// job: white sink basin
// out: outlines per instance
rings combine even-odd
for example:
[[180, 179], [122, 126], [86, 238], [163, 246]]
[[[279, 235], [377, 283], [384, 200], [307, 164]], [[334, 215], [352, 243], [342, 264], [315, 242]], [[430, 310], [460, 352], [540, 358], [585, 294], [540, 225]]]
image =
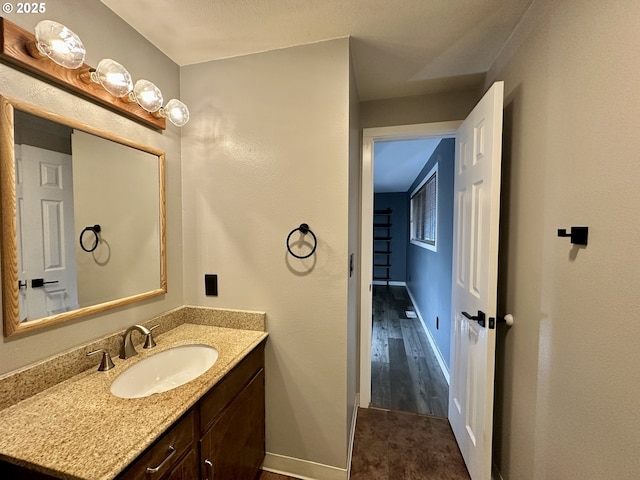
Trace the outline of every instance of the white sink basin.
[[218, 357], [218, 351], [211, 346], [200, 344], [179, 346], [157, 353], [138, 362], [120, 374], [112, 383], [110, 391], [113, 395], [123, 398], [140, 398], [167, 391], [182, 385], [196, 378], [201, 375], [214, 365]]

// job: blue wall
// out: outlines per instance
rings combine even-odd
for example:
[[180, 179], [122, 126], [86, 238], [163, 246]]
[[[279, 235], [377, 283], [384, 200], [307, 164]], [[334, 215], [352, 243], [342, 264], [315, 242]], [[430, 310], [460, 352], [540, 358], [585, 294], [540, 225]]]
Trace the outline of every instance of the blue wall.
[[[443, 139], [440, 143], [427, 163], [406, 194], [406, 211], [408, 211], [409, 196], [437, 162], [438, 166], [438, 200], [437, 253], [409, 243], [407, 238], [407, 287], [416, 303], [416, 307], [431, 333], [448, 367], [450, 367], [451, 301], [453, 234], [453, 195], [455, 139]], [[436, 328], [436, 317], [439, 317], [439, 328]]]
[[[393, 282], [400, 282], [405, 283], [407, 279], [406, 272], [406, 260], [408, 240], [408, 214], [407, 195], [404, 191], [403, 193], [376, 193], [374, 196], [374, 211], [390, 208], [392, 211], [390, 222], [392, 224], [391, 231], [392, 240], [390, 262], [392, 266], [390, 270], [390, 280]], [[374, 236], [385, 233], [385, 229], [374, 229]], [[384, 273], [384, 269], [374, 268], [374, 276]], [[374, 242], [374, 249], [385, 246], [384, 242]], [[379, 223], [385, 217], [379, 216], [374, 216], [374, 222]], [[374, 256], [374, 261], [382, 260], [383, 256]]]

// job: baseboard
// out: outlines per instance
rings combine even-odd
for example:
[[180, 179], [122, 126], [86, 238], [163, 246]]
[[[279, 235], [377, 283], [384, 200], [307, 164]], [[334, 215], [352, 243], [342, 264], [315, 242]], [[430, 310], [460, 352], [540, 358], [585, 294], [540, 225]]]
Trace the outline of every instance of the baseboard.
[[422, 316], [419, 311], [418, 304], [415, 299], [410, 290], [407, 286], [407, 291], [412, 302], [414, 306], [418, 317], [429, 342], [433, 350], [441, 370], [445, 378], [448, 385], [450, 385], [450, 373], [446, 363], [442, 354], [424, 320]]
[[350, 477], [350, 473], [355, 435], [357, 415], [360, 402], [360, 394], [357, 392], [352, 415], [352, 419], [349, 440], [347, 466], [346, 470], [285, 456], [275, 454], [267, 453], [262, 468], [263, 470], [287, 476], [291, 476], [305, 480], [348, 480]]
[[262, 467], [263, 470], [281, 475], [290, 476], [303, 480], [348, 480], [349, 471], [348, 470], [291, 457], [270, 453], [267, 452]]
[[382, 280], [376, 280], [371, 283], [374, 285], [378, 285], [387, 286], [385, 285], [394, 286], [405, 286], [406, 288], [406, 282], [398, 281], [389, 281], [389, 282]]

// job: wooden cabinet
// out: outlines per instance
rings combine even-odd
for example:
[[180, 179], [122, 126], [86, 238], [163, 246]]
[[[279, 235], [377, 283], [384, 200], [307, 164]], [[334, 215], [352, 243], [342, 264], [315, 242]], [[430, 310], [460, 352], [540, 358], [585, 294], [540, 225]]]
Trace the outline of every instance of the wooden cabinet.
[[198, 402], [195, 406], [150, 447], [120, 476], [118, 480], [201, 480], [252, 480], [256, 477], [265, 455], [265, 397], [264, 374], [264, 341], [250, 353]]
[[202, 480], [251, 480], [255, 478], [265, 454], [264, 443], [264, 372], [260, 371], [225, 410], [220, 414], [210, 429], [205, 433], [200, 442], [200, 449], [203, 473]]
[[200, 442], [201, 478], [205, 480], [254, 480], [265, 455], [265, 396], [264, 373], [264, 342], [246, 358], [200, 401], [200, 412], [201, 438]]

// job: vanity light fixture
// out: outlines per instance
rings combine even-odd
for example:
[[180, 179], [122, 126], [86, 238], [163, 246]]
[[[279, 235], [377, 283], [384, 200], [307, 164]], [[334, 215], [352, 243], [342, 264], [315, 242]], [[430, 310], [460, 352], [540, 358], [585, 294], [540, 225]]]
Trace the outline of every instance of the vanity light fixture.
[[133, 82], [130, 74], [125, 67], [111, 59], [103, 59], [98, 64], [95, 70], [89, 73], [90, 80], [100, 85], [108, 92], [112, 95], [119, 98], [127, 96], [133, 89]]
[[57, 22], [49, 20], [43, 20], [38, 23], [35, 28], [35, 46], [39, 55], [47, 57], [60, 66], [70, 69], [76, 69], [82, 66], [85, 58], [86, 50], [82, 42], [78, 36], [65, 26]]
[[176, 127], [181, 127], [187, 123], [189, 119], [189, 111], [187, 107], [184, 103], [179, 100], [175, 99], [171, 99], [167, 104], [158, 111], [158, 115], [161, 117], [168, 118]]
[[132, 92], [129, 93], [129, 101], [136, 102], [145, 110], [151, 113], [158, 111], [162, 107], [163, 101], [163, 97], [161, 91], [156, 85], [149, 81], [144, 79], [141, 79], [136, 82]]
[[[84, 63], [86, 51], [79, 37], [65, 26], [50, 20], [43, 20], [37, 24], [34, 35], [0, 16], [0, 61], [10, 64], [108, 108], [129, 118], [152, 128], [165, 130], [167, 117], [175, 126], [183, 126], [189, 120], [189, 110], [180, 100], [172, 99], [164, 108], [162, 94], [158, 87], [148, 80], [138, 80], [134, 85], [131, 76], [125, 67], [111, 59], [103, 59], [95, 69]], [[76, 74], [70, 74], [69, 69], [80, 71]]]

